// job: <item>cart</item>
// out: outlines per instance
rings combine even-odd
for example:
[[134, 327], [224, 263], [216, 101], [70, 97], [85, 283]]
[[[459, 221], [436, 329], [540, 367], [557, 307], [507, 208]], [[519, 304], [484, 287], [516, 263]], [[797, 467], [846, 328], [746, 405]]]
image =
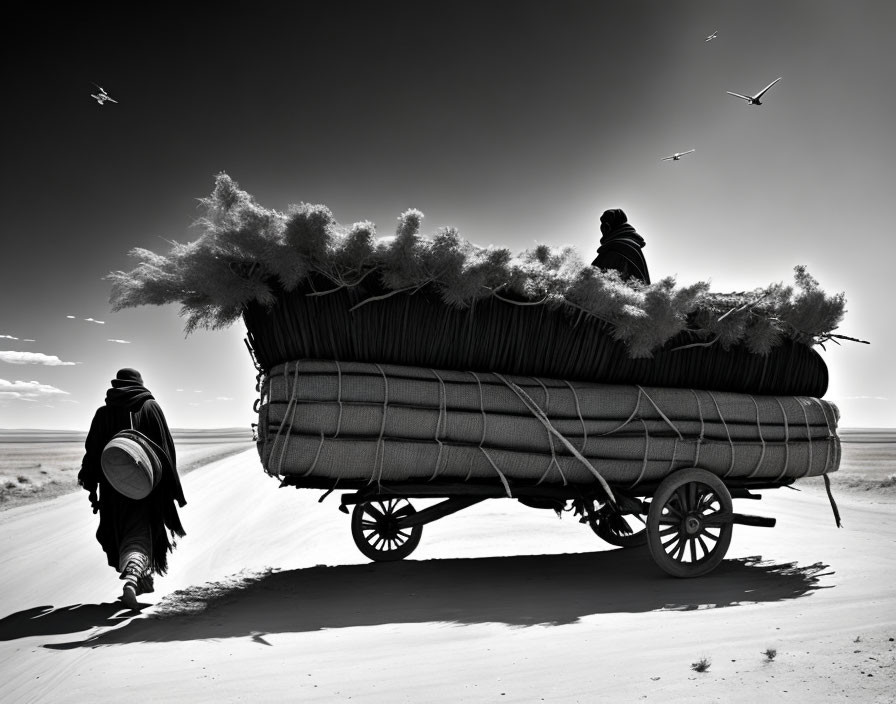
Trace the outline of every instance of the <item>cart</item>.
[[[724, 481], [707, 470], [696, 468], [683, 468], [670, 473], [660, 483], [645, 483], [634, 488], [611, 487], [613, 499], [609, 498], [600, 485], [556, 486], [512, 486], [512, 498], [529, 507], [572, 512], [606, 542], [618, 548], [634, 548], [646, 544], [655, 563], [668, 574], [682, 578], [697, 577], [708, 573], [722, 562], [730, 543], [734, 524], [774, 528], [777, 519], [733, 512], [733, 498], [759, 500], [763, 496], [753, 492], [787, 486], [794, 481], [742, 480]], [[424, 525], [489, 499], [509, 498], [503, 485], [461, 483], [436, 485], [421, 482], [372, 485], [344, 485], [339, 510], [351, 515], [351, 532], [356, 547], [372, 561], [396, 561], [409, 556], [420, 543]], [[313, 489], [328, 489], [323, 500], [334, 488], [311, 478], [288, 477], [282, 485]], [[411, 503], [412, 499], [442, 499], [418, 512]]]

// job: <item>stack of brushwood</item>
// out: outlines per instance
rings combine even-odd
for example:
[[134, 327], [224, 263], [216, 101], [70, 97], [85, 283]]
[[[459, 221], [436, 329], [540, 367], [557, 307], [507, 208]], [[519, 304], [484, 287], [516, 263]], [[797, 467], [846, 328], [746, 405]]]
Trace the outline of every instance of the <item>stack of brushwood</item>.
[[501, 483], [509, 496], [517, 485], [594, 485], [602, 479], [615, 486], [629, 487], [658, 481], [675, 469], [700, 466], [725, 479], [752, 479], [786, 483], [797, 477], [821, 475], [836, 470], [840, 459], [836, 406], [817, 398], [796, 396], [755, 396], [737, 393], [562, 381], [488, 373], [461, 372], [378, 364], [311, 360], [277, 364], [263, 379], [258, 448], [266, 471], [297, 485], [322, 486], [338, 481], [344, 488], [372, 483], [445, 482]]
[[258, 362], [264, 370], [297, 359], [324, 359], [383, 363], [462, 371], [487, 371], [579, 381], [702, 389], [757, 394], [824, 396], [828, 383], [828, 370], [821, 356], [809, 345], [785, 337], [765, 354], [754, 353], [744, 344], [707, 344], [704, 337], [685, 328], [647, 356], [633, 357], [629, 346], [614, 335], [613, 325], [568, 306], [531, 305], [498, 297], [485, 298], [466, 308], [447, 306], [429, 286], [411, 293], [385, 292], [373, 278], [323, 295], [316, 294], [326, 283], [313, 280], [288, 292], [280, 290], [272, 307], [252, 300], [242, 314]]

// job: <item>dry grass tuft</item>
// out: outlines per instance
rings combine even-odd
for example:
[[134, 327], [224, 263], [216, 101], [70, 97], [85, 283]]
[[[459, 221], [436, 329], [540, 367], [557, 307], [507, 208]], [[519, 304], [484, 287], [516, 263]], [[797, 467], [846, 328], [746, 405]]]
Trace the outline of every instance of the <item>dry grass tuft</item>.
[[702, 657], [701, 659], [691, 664], [691, 669], [697, 672], [701, 673], [706, 672], [709, 668], [711, 664], [711, 660], [706, 657]]

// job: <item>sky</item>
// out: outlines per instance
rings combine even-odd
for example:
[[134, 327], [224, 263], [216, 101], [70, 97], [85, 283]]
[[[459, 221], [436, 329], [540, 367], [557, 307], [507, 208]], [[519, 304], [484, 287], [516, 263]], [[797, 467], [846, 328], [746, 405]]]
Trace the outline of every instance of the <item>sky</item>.
[[[198, 199], [211, 193], [215, 175], [225, 171], [264, 206], [281, 210], [300, 202], [327, 204], [341, 224], [372, 219], [381, 235], [393, 234], [398, 214], [413, 206], [425, 214], [423, 234], [449, 224], [474, 243], [525, 250], [537, 243], [574, 246], [588, 262], [598, 245], [600, 213], [622, 207], [643, 238], [652, 279], [673, 275], [681, 285], [709, 279], [715, 292], [749, 290], [792, 279], [793, 267], [803, 263], [828, 293], [845, 292], [848, 311], [838, 332], [872, 344], [845, 342], [820, 351], [831, 373], [827, 398], [840, 407], [842, 427], [896, 427], [896, 379], [890, 362], [895, 344], [890, 282], [895, 251], [891, 211], [896, 173], [896, 92], [890, 89], [896, 57], [896, 5], [877, 1], [457, 0], [450, 2], [257, 2], [157, 3], [134, 7], [14, 2], [5, 11], [2, 72], [6, 103], [0, 114], [0, 201], [3, 271], [0, 277], [0, 428], [86, 429], [117, 368], [137, 367], [174, 428], [246, 427], [254, 420], [255, 372], [243, 341], [244, 326], [185, 335], [176, 305], [111, 311], [109, 271], [133, 269], [132, 247], [167, 252], [171, 242], [197, 238]], [[725, 93], [755, 93], [780, 76], [757, 107]], [[118, 103], [96, 103], [96, 83]], [[691, 149], [697, 150], [674, 163], [661, 157]]]

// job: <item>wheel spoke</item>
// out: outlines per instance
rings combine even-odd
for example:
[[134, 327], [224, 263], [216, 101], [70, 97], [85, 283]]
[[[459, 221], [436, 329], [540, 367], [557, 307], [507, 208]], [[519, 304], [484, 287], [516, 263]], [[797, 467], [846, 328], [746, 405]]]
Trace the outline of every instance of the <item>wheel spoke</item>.
[[675, 526], [671, 526], [664, 529], [657, 531], [660, 536], [668, 535], [672, 533], [677, 533], [679, 529], [677, 525]]
[[678, 549], [679, 545], [679, 538], [677, 538], [664, 546], [664, 551], [667, 555], [671, 557]]
[[688, 504], [688, 509], [693, 510], [698, 504], [697, 482], [690, 482], [687, 484]]
[[411, 505], [407, 503], [407, 505], [397, 509], [392, 515], [395, 518], [402, 518], [411, 515], [415, 512]]
[[710, 551], [711, 552], [704, 542], [701, 535], [697, 535], [695, 539], [699, 542], [705, 556], [709, 555]]
[[689, 512], [690, 508], [687, 500], [687, 496], [684, 486], [676, 487], [676, 495], [678, 499], [678, 502], [681, 508], [681, 512], [685, 514]]
[[715, 535], [711, 533], [705, 528], [703, 528], [700, 533], [700, 535], [706, 537], [714, 543], [718, 542], [719, 536]]
[[671, 538], [661, 543], [665, 551], [668, 552], [675, 549], [673, 545], [681, 539], [680, 535], [676, 532]]
[[672, 556], [673, 560], [681, 562], [686, 546], [686, 541], [682, 540], [678, 546], [675, 552]]
[[362, 529], [371, 530], [377, 530], [379, 526], [378, 522], [367, 520], [362, 520], [361, 525]]
[[371, 502], [365, 506], [365, 512], [373, 516], [378, 520], [382, 520], [386, 518], [383, 512], [375, 507]]
[[660, 515], [663, 517], [673, 517], [681, 520], [683, 514], [680, 508], [674, 505], [673, 499], [677, 499], [677, 497], [670, 497], [670, 499], [664, 507], [665, 512]]
[[681, 517], [679, 516], [675, 517], [667, 515], [663, 515], [658, 518], [658, 523], [664, 525], [679, 525], [681, 521]]
[[696, 541], [694, 537], [690, 537], [688, 543], [689, 541], [691, 559], [692, 563], [697, 563], [696, 548]]

